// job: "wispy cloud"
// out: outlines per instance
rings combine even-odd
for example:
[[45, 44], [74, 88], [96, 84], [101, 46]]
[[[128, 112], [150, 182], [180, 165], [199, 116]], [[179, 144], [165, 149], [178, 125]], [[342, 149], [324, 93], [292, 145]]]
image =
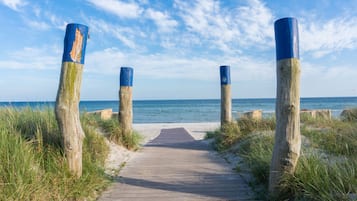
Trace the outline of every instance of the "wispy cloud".
[[30, 69], [37, 70], [52, 70], [58, 68], [60, 65], [62, 55], [59, 52], [58, 48], [54, 47], [40, 47], [36, 48], [32, 47], [25, 47], [18, 51], [13, 52], [7, 55], [7, 59], [0, 60], [0, 69], [23, 69], [32, 70]]
[[86, 0], [98, 8], [115, 15], [121, 18], [137, 18], [142, 14], [143, 10], [139, 5], [133, 2], [128, 3], [118, 0], [99, 0], [101, 1], [95, 0]]
[[259, 0], [248, 0], [247, 3], [249, 3], [245, 6], [238, 7], [235, 14], [232, 18], [234, 19], [236, 25], [241, 32], [242, 42], [243, 45], [247, 45], [252, 44], [252, 46], [259, 45], [267, 46], [271, 47], [273, 44], [273, 40], [274, 35], [273, 30], [273, 23], [274, 17], [271, 11], [264, 3]]
[[26, 23], [26, 25], [30, 26], [32, 28], [40, 30], [47, 30], [51, 28], [51, 26], [47, 23], [43, 21], [39, 21], [27, 19], [24, 19]]
[[168, 13], [154, 10], [150, 8], [146, 10], [145, 13], [147, 17], [148, 18], [154, 21], [156, 25], [159, 29], [159, 31], [164, 32], [171, 32], [178, 24], [178, 22], [170, 17]]
[[311, 52], [315, 57], [320, 57], [336, 52], [346, 49], [352, 49], [357, 48], [357, 17], [340, 17], [324, 21], [308, 20], [306, 19], [302, 21], [301, 26], [301, 42], [302, 50], [307, 52]]
[[146, 54], [126, 53], [116, 48], [110, 48], [90, 53], [87, 56], [86, 67], [86, 71], [90, 73], [109, 74], [114, 74], [118, 73], [121, 66], [130, 66], [135, 68], [136, 74], [143, 77], [158, 78], [177, 78], [197, 80], [216, 80], [218, 76], [218, 66], [227, 64], [231, 66], [232, 70], [232, 76], [236, 80], [244, 81], [251, 80], [270, 80], [275, 76], [274, 63], [273, 61], [259, 60], [249, 57], [238, 57], [227, 56], [223, 58], [209, 57], [195, 57], [191, 58], [181, 57], [179, 55], [167, 53], [155, 54]]
[[0, 0], [0, 4], [1, 3], [5, 5], [13, 10], [18, 11], [20, 10], [20, 7], [24, 6], [28, 3], [26, 1], [22, 0]]
[[357, 96], [357, 87], [353, 84], [353, 80], [357, 77], [357, 68], [351, 65], [332, 65], [324, 64], [324, 65], [312, 62], [306, 61], [302, 61], [301, 64], [302, 68], [301, 79], [301, 92], [303, 96], [313, 97], [318, 96], [331, 96], [332, 93], [334, 97], [335, 96]]
[[93, 32], [109, 34], [117, 39], [123, 44], [128, 47], [133, 49], [137, 48], [134, 38], [138, 36], [138, 33], [140, 36], [140, 31], [134, 31], [133, 28], [123, 27], [109, 23], [106, 22], [106, 21], [94, 19], [90, 19], [89, 21], [89, 25], [91, 29]]
[[189, 1], [176, 0], [175, 5], [179, 12], [188, 30], [197, 34], [217, 45], [221, 50], [226, 51], [237, 49], [237, 47], [245, 48], [255, 46], [257, 47], [272, 46], [273, 34], [272, 28], [273, 20], [273, 16], [270, 10], [259, 0], [248, 0], [246, 5], [242, 6], [238, 6], [234, 9], [229, 10], [226, 8], [221, 8], [220, 1], [210, 0], [201, 0]]

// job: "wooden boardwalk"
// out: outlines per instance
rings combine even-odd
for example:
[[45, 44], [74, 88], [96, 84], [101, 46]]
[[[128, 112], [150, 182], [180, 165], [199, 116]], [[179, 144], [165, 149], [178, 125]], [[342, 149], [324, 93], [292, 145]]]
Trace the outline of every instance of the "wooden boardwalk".
[[100, 201], [118, 200], [123, 201], [137, 201], [141, 200], [158, 201], [186, 201], [207, 200], [211, 201], [236, 200], [253, 200], [254, 196], [250, 188], [245, 182], [243, 178], [232, 170], [223, 159], [210, 150], [210, 146], [200, 141], [196, 141], [184, 128], [175, 128], [173, 129], [162, 129], [160, 135], [145, 146], [138, 155], [131, 159], [121, 171], [119, 176], [108, 190], [103, 193], [99, 200]]

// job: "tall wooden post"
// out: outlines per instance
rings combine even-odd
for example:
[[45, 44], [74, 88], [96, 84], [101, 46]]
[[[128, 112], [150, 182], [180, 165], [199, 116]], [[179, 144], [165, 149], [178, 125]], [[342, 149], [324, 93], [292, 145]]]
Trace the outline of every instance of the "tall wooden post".
[[230, 66], [220, 66], [220, 70], [221, 90], [221, 126], [222, 126], [227, 123], [231, 122], [232, 118], [231, 109], [231, 87], [230, 70]]
[[269, 186], [269, 190], [272, 195], [275, 195], [279, 190], [278, 186], [282, 175], [287, 173], [290, 174], [294, 173], [298, 159], [300, 155], [301, 142], [300, 129], [300, 72], [299, 49], [298, 24], [297, 20], [294, 18], [283, 18], [275, 21], [275, 36], [276, 46], [277, 68], [277, 87], [276, 110], [276, 119], [277, 123], [275, 137], [275, 141], [270, 169]]
[[80, 24], [68, 24], [66, 30], [64, 41], [64, 48], [59, 86], [57, 94], [55, 110], [57, 120], [63, 139], [64, 152], [68, 162], [69, 169], [75, 177], [80, 177], [82, 173], [82, 144], [84, 136], [85, 136], [80, 123], [79, 110], [80, 92], [86, 45], [88, 34], [88, 27]]
[[119, 100], [120, 98], [119, 120], [124, 135], [131, 135], [132, 131], [133, 112], [132, 109], [132, 97], [133, 75], [133, 68], [127, 67], [122, 67], [120, 73], [120, 81]]

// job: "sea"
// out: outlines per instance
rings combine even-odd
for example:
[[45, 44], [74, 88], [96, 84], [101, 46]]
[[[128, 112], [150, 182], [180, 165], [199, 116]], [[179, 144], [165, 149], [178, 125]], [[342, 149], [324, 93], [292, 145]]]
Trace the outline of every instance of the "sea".
[[[210, 122], [220, 122], [220, 99], [203, 99], [201, 100], [195, 99], [193, 100], [134, 100], [133, 103], [134, 123], [187, 123]], [[333, 117], [338, 118], [344, 109], [357, 108], [357, 97], [326, 97], [322, 98], [301, 98], [301, 109], [331, 109]], [[261, 98], [257, 99], [232, 99], [232, 114], [234, 118], [238, 118], [242, 113], [254, 110], [262, 110], [265, 117], [273, 116], [275, 111], [275, 99], [271, 98]], [[104, 101], [80, 101], [80, 112], [89, 112], [99, 110], [112, 108], [114, 112], [118, 112], [119, 103], [117, 99]], [[41, 109], [50, 107], [54, 108], [55, 102], [0, 102], [0, 107], [13, 107], [17, 108], [30, 107], [36, 109]]]

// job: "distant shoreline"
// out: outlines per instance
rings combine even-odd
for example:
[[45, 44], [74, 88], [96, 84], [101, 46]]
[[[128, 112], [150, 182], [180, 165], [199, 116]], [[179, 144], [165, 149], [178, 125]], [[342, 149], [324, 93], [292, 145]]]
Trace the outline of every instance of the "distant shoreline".
[[[170, 99], [167, 98], [163, 99], [137, 99], [133, 100], [134, 102], [147, 101], [191, 101], [210, 100], [220, 100], [220, 98], [190, 98], [174, 99]], [[46, 103], [55, 103], [55, 99], [53, 100], [0, 100], [0, 103], [33, 103], [37, 102]], [[326, 96], [322, 96], [324, 97], [302, 97], [299, 99], [324, 99], [343, 98], [357, 98], [357, 96], [330, 96], [332, 97]], [[84, 100], [80, 100], [80, 102], [99, 102], [97, 101], [103, 102], [107, 102], [118, 101], [118, 99], [82, 99]], [[274, 100], [277, 98], [269, 97], [266, 97], [262, 98], [232, 98], [232, 100]]]
[[[220, 99], [182, 99], [180, 100], [133, 100], [134, 123], [189, 123], [212, 122], [220, 122]], [[341, 113], [344, 109], [357, 108], [357, 97], [324, 97], [320, 98], [301, 98], [300, 109], [317, 110], [327, 109], [331, 110], [333, 117], [339, 117]], [[275, 98], [254, 98], [252, 99], [232, 99], [232, 115], [235, 120], [237, 118], [243, 113], [255, 110], [261, 110], [263, 113], [263, 117], [268, 117], [273, 116], [275, 109]], [[90, 112], [107, 109], [112, 109], [113, 112], [118, 112], [119, 102], [118, 100], [114, 100], [98, 101], [92, 100], [90, 101], [81, 101], [79, 105], [80, 112]], [[50, 101], [28, 102], [25, 101], [21, 102], [0, 102], [0, 107], [11, 107], [20, 108], [29, 107], [35, 109], [52, 108], [56, 105], [54, 101]]]

